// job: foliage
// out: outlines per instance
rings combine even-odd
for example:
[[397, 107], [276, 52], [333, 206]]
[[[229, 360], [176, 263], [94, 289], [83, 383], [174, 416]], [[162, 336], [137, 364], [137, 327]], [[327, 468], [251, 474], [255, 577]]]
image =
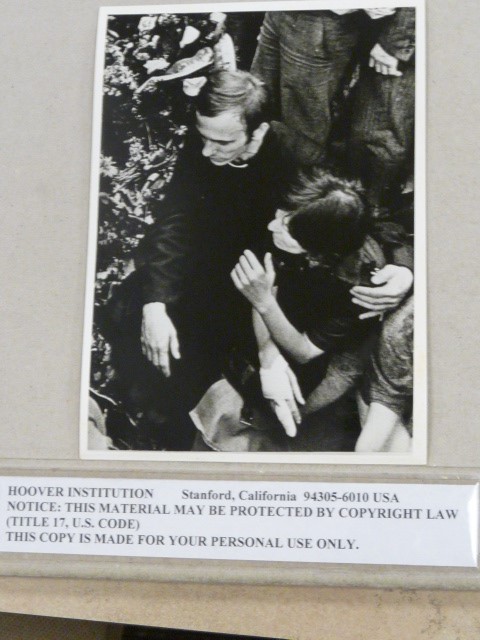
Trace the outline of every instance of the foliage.
[[[113, 290], [130, 271], [135, 250], [149, 225], [154, 221], [148, 207], [151, 201], [161, 199], [172, 174], [177, 156], [187, 129], [191, 107], [179, 81], [163, 82], [151, 90], [138, 91], [148, 79], [162, 74], [179, 59], [193, 55], [198, 49], [215, 41], [219, 35], [218, 23], [205, 14], [179, 15], [171, 14], [136, 16], [113, 16], [109, 18], [106, 40], [103, 85], [102, 146], [99, 170], [98, 234], [97, 243], [97, 275], [95, 287], [95, 300], [96, 312], [105, 304]], [[91, 383], [96, 390], [118, 400], [115, 384], [115, 375], [110, 363], [110, 347], [96, 326], [94, 326], [92, 352]], [[188, 26], [195, 39], [182, 48], [180, 44]]]

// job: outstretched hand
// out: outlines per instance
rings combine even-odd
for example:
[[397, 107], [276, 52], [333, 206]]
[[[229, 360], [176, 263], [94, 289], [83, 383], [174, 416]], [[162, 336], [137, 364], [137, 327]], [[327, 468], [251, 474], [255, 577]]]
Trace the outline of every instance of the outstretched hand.
[[413, 282], [413, 273], [406, 267], [395, 265], [387, 265], [372, 275], [371, 281], [374, 286], [370, 287], [360, 286], [353, 287], [350, 291], [352, 298], [352, 302], [369, 310], [358, 317], [361, 319], [366, 319], [378, 316], [385, 312], [397, 308], [410, 290]]
[[369, 67], [374, 68], [376, 72], [386, 76], [403, 76], [402, 72], [398, 70], [398, 59], [386, 52], [378, 42], [374, 46], [370, 52]]
[[242, 255], [230, 275], [236, 288], [247, 298], [254, 308], [260, 311], [269, 305], [275, 299], [274, 292], [275, 272], [271, 253], [266, 253], [263, 266], [252, 251], [246, 250]]
[[141, 333], [141, 345], [143, 354], [155, 367], [159, 368], [166, 377], [169, 377], [171, 373], [170, 362], [170, 355], [175, 359], [181, 359], [177, 333], [174, 325], [166, 312], [164, 303], [153, 302], [145, 305], [143, 308], [143, 315]]
[[305, 404], [301, 390], [295, 375], [284, 358], [279, 353], [271, 366], [267, 368], [260, 367], [260, 377], [263, 395], [270, 403], [272, 409], [289, 437], [295, 437], [297, 433], [297, 426], [301, 421], [301, 416], [298, 408], [298, 404]]

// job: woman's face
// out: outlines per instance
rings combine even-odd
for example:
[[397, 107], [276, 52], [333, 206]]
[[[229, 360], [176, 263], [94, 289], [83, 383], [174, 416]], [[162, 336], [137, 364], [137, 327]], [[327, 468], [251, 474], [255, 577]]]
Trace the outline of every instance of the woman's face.
[[276, 212], [275, 217], [268, 225], [268, 230], [271, 231], [274, 245], [278, 248], [286, 252], [293, 254], [301, 254], [306, 252], [301, 246], [290, 234], [288, 230], [288, 221], [291, 214], [283, 210], [279, 209]]

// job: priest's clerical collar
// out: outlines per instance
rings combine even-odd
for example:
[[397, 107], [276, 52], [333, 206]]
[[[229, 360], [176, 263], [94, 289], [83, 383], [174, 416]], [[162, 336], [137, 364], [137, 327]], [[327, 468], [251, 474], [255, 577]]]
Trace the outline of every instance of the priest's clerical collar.
[[250, 165], [249, 164], [247, 161], [241, 160], [235, 160], [237, 161], [232, 161], [228, 163], [228, 166], [230, 166], [234, 168], [239, 168], [241, 169], [246, 168]]

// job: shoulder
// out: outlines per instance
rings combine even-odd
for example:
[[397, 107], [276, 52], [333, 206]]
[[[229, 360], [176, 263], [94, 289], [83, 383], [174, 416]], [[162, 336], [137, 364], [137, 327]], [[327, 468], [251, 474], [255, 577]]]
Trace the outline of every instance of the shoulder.
[[283, 123], [275, 121], [271, 121], [269, 129], [265, 137], [265, 146], [271, 153], [275, 153], [277, 158], [292, 165], [295, 165], [295, 160], [293, 155], [284, 141], [285, 137], [284, 133], [285, 127]]
[[284, 143], [281, 131], [281, 124], [274, 121], [270, 123], [269, 129], [265, 136], [263, 143], [255, 159], [255, 163], [261, 173], [266, 176], [279, 183], [280, 186], [286, 187], [294, 181], [298, 171], [298, 167], [292, 154]]

